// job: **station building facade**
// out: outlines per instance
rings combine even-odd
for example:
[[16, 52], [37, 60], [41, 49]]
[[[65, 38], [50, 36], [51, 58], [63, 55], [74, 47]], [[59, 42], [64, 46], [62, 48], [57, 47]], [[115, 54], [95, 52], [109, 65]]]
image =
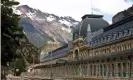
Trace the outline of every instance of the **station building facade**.
[[109, 25], [107, 21], [104, 20], [102, 15], [96, 15], [92, 14], [94, 15], [83, 15], [82, 20], [77, 28], [73, 30], [73, 40], [69, 42], [65, 45], [56, 49], [55, 49], [50, 52], [44, 57], [42, 62], [33, 66], [34, 72], [31, 72], [32, 75], [43, 78], [48, 78], [64, 80], [133, 80], [133, 16], [130, 16], [120, 21], [113, 24]]

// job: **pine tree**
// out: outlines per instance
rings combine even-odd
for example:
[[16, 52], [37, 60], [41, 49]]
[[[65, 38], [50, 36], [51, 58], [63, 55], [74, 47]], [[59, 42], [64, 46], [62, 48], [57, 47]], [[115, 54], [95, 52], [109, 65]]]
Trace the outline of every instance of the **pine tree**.
[[17, 57], [21, 56], [17, 54], [16, 55], [16, 51], [19, 46], [20, 46], [19, 41], [19, 39], [23, 37], [24, 35], [22, 29], [23, 31], [23, 28], [18, 26], [18, 22], [20, 18], [20, 16], [14, 13], [13, 12], [13, 6], [15, 6], [19, 4], [20, 3], [13, 0], [2, 0], [1, 3], [1, 21], [2, 19], [1, 24], [1, 50], [2, 60], [1, 58], [2, 65], [6, 66], [7, 62], [9, 62], [16, 58]]

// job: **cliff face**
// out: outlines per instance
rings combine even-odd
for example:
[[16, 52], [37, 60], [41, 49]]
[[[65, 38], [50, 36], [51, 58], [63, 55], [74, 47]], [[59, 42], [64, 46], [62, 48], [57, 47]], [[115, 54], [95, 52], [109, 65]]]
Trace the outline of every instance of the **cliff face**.
[[133, 5], [126, 10], [122, 11], [118, 13], [112, 18], [112, 22], [115, 23], [131, 15], [133, 15]]

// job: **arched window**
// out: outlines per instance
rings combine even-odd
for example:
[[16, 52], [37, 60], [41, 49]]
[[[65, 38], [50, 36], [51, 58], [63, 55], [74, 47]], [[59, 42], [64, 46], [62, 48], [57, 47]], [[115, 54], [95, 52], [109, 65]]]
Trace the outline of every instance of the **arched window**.
[[99, 50], [97, 50], [97, 55], [99, 55]]
[[122, 50], [125, 50], [125, 48], [123, 44], [122, 46]]
[[111, 52], [115, 52], [116, 47], [115, 49], [114, 45], [111, 49]]
[[106, 53], [106, 49], [103, 49], [104, 53], [105, 55]]
[[108, 47], [108, 53], [112, 52], [111, 51], [110, 47], [109, 49]]
[[131, 49], [131, 43], [128, 43], [128, 49]]
[[117, 46], [117, 51], [119, 51], [119, 46]]
[[122, 49], [121, 44], [119, 47], [119, 51], [123, 50]]
[[123, 45], [125, 46], [125, 50], [127, 50], [127, 44]]
[[121, 46], [117, 46], [117, 51], [121, 51]]
[[100, 52], [100, 54], [103, 54], [103, 49], [101, 49]]
[[86, 56], [87, 58], [89, 56], [87, 50], [85, 50]]

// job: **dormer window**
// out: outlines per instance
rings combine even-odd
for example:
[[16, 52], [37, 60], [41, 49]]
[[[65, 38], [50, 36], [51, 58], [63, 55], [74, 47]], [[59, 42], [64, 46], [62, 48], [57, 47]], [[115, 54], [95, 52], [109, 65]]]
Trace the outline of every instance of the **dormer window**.
[[130, 28], [129, 30], [129, 34], [132, 35], [133, 33], [133, 28]]
[[93, 41], [93, 45], [95, 45], [95, 41]]
[[119, 36], [119, 38], [123, 36], [123, 33], [122, 32], [118, 32]]
[[91, 42], [87, 43], [90, 45], [88, 46], [91, 46]]
[[95, 40], [95, 44], [98, 44], [98, 40]]
[[123, 33], [124, 31], [124, 36], [127, 36], [128, 32], [128, 30], [124, 30]]
[[116, 39], [120, 38], [119, 37], [119, 32], [117, 32], [116, 35]]
[[117, 37], [117, 34], [115, 33], [113, 33], [113, 39], [114, 41]]
[[[127, 35], [131, 35], [129, 33], [129, 30], [127, 30]], [[124, 34], [124, 33], [123, 32], [123, 34]]]
[[108, 37], [106, 36], [104, 38], [106, 43], [108, 41]]
[[108, 35], [108, 41], [110, 41], [112, 37], [111, 35], [112, 34]]
[[105, 39], [107, 38], [103, 37], [103, 42], [107, 41]]
[[98, 43], [100, 44], [101, 43], [101, 39], [98, 39]]
[[104, 41], [104, 38], [101, 38], [101, 43], [105, 42]]
[[90, 41], [89, 44], [91, 46], [94, 44], [92, 43], [94, 42]]
[[97, 43], [97, 40], [94, 41], [96, 46]]
[[97, 44], [101, 43], [100, 42], [99, 38], [97, 41]]
[[106, 35], [106, 40], [109, 41], [108, 35], [107, 37]]

